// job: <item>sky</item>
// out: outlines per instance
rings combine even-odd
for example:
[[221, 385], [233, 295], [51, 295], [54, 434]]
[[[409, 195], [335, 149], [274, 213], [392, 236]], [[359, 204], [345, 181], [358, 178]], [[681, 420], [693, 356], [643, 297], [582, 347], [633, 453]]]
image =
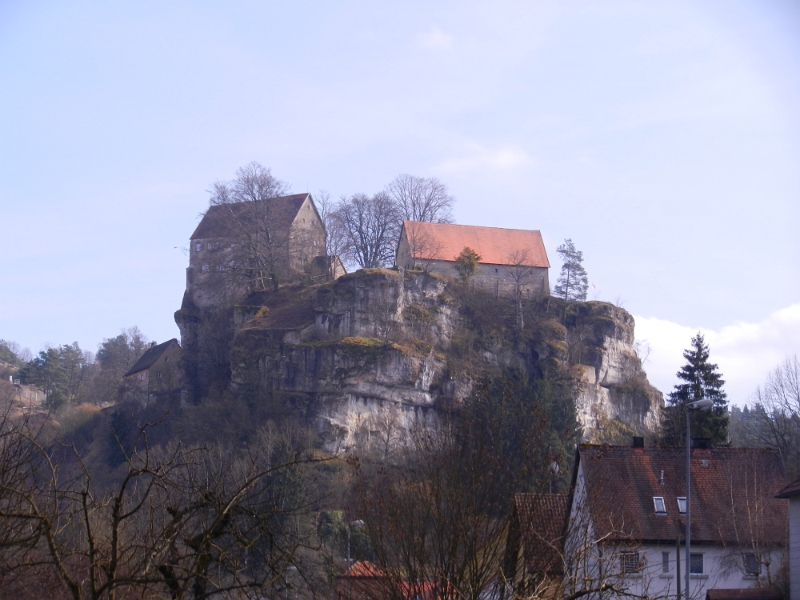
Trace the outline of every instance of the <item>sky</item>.
[[68, 2], [2, 0], [0, 12], [0, 337], [32, 349], [77, 341], [88, 350], [134, 324], [157, 342], [180, 336], [173, 318], [184, 293], [188, 239], [207, 204], [210, 184], [235, 177], [236, 168], [257, 160], [298, 192], [375, 193], [400, 173], [441, 179], [456, 198], [455, 216], [458, 223], [541, 230], [556, 279], [561, 264], [556, 249], [568, 237], [583, 253], [591, 284], [589, 298], [617, 303], [635, 315], [640, 346], [649, 348], [645, 365], [651, 381], [665, 393], [671, 389], [692, 335], [703, 331], [732, 402], [743, 404], [770, 370], [800, 349], [800, 7], [792, 1], [628, 1], [359, 2], [214, 2], [210, 1]]

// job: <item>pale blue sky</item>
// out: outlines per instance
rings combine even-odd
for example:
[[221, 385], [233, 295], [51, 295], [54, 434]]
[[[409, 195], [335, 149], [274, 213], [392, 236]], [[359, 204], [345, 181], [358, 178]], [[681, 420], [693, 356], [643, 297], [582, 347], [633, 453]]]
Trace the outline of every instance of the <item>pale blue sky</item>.
[[[4, 0], [0, 10], [0, 335], [37, 351], [44, 345], [77, 342], [89, 349], [133, 324], [158, 342], [178, 335], [172, 316], [181, 303], [187, 258], [181, 251], [207, 203], [207, 187], [253, 159], [269, 167], [296, 192], [325, 189], [334, 195], [378, 191], [398, 173], [440, 177], [458, 199], [455, 212], [459, 223], [541, 229], [557, 277], [557, 246], [568, 236], [584, 252], [595, 298], [620, 302], [641, 320], [640, 334], [654, 347], [650, 376], [667, 392], [692, 330], [703, 329], [732, 355], [727, 376], [739, 401], [784, 356], [800, 349], [800, 7], [789, 1], [715, 2], [302, 2], [28, 2]], [[726, 343], [743, 327], [759, 341]]]

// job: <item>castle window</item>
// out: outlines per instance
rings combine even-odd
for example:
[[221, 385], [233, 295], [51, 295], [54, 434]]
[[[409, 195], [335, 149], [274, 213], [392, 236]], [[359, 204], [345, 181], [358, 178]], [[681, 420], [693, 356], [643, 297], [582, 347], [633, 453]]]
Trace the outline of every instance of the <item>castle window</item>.
[[202, 249], [203, 244], [201, 242], [197, 242], [199, 243], [196, 243], [196, 251], [201, 251]]
[[165, 362], [169, 362], [169, 357], [167, 357], [169, 356], [165, 357]]
[[157, 372], [157, 379], [161, 379], [162, 378], [162, 374], [159, 370], [159, 372]]
[[202, 265], [201, 270], [202, 273], [208, 273], [209, 271], [209, 265]]

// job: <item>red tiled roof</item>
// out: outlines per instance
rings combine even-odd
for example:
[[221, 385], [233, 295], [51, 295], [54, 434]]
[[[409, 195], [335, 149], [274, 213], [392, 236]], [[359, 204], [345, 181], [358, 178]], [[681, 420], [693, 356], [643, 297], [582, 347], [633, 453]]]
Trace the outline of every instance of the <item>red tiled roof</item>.
[[345, 577], [387, 577], [387, 574], [374, 563], [367, 561], [358, 561], [351, 565], [344, 576]]
[[797, 479], [782, 489], [775, 497], [783, 499], [790, 498], [800, 496], [800, 478]]
[[[503, 265], [517, 264], [513, 257], [524, 257], [522, 264], [528, 266], [549, 268], [549, 263], [540, 230], [523, 230], [476, 226], [408, 221], [403, 221], [403, 235], [433, 240], [435, 247], [435, 259], [450, 261], [454, 261], [466, 246], [473, 249], [481, 256], [480, 263]], [[431, 259], [431, 256], [414, 256], [411, 258]], [[426, 242], [425, 247], [429, 249], [432, 245]]]
[[[227, 217], [232, 215], [235, 220], [244, 216], [253, 203], [247, 202], [242, 202], [230, 204], [214, 205], [209, 207], [192, 235], [191, 240], [198, 239], [223, 238], [229, 236], [229, 226], [226, 222]], [[288, 228], [296, 216], [305, 199], [309, 197], [307, 193], [277, 197], [269, 200], [271, 213], [270, 217], [274, 219], [276, 228]]]
[[[678, 510], [677, 497], [685, 497], [685, 448], [638, 448], [614, 446], [581, 445], [579, 449], [579, 463], [583, 471], [588, 491], [588, 507], [599, 536], [609, 535], [611, 540], [629, 537], [644, 541], [673, 541], [684, 534], [685, 518]], [[691, 507], [693, 541], [697, 543], [725, 543], [738, 544], [749, 541], [768, 546], [783, 546], [787, 527], [787, 502], [774, 498], [775, 490], [784, 486], [784, 472], [780, 456], [776, 450], [760, 448], [713, 448], [706, 450], [694, 449], [691, 460], [692, 482]], [[664, 497], [666, 514], [656, 514], [653, 500], [655, 496]]]
[[569, 506], [567, 494], [547, 494], [519, 493], [515, 496], [515, 507], [519, 520], [525, 562], [529, 571], [535, 573], [563, 573], [562, 551], [563, 547], [563, 538]]

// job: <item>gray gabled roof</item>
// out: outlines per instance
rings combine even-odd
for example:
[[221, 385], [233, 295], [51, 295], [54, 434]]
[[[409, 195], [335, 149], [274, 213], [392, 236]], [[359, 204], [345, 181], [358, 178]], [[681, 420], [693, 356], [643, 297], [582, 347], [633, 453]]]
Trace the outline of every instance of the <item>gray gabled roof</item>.
[[[240, 202], [239, 203], [212, 205], [206, 212], [192, 235], [190, 240], [202, 239], [224, 238], [230, 236], [231, 228], [248, 219], [248, 211], [255, 208], [252, 202]], [[274, 221], [274, 227], [288, 230], [304, 201], [310, 196], [309, 192], [278, 197], [262, 201], [268, 204], [270, 214], [270, 220]]]
[[136, 362], [133, 366], [124, 376], [125, 377], [147, 369], [151, 367], [156, 362], [172, 343], [178, 344], [177, 339], [174, 338], [168, 341], [149, 348]]

